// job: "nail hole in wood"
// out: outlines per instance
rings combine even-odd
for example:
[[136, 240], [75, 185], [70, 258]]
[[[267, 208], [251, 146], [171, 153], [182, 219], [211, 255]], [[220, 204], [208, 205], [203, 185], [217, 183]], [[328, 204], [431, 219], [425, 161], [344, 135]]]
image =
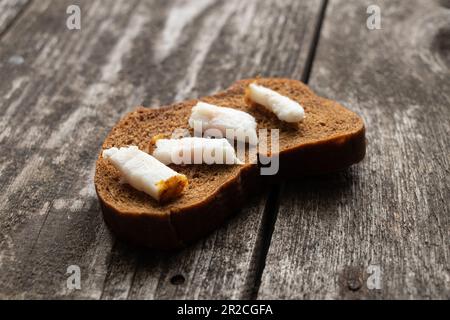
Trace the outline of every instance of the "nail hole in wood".
[[432, 50], [436, 52], [444, 63], [449, 67], [450, 67], [450, 27], [446, 27], [448, 28], [444, 28], [440, 29], [434, 38], [432, 44]]
[[172, 283], [170, 284], [177, 285], [182, 285], [185, 281], [185, 279], [183, 275], [180, 274], [173, 276], [170, 281]]
[[450, 8], [450, 0], [439, 0], [438, 2], [444, 7], [449, 8]]
[[349, 290], [354, 291], [358, 291], [361, 287], [361, 281], [360, 283], [359, 279], [349, 279], [347, 282], [347, 283]]

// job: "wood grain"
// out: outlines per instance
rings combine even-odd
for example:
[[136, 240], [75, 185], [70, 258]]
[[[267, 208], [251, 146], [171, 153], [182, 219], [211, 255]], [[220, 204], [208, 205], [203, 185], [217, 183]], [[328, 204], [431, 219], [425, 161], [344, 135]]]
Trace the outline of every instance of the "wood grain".
[[[450, 11], [438, 1], [412, 1], [406, 6], [404, 1], [359, 1], [330, 0], [327, 10], [310, 81], [312, 88], [319, 94], [336, 100], [363, 116], [367, 126], [368, 149], [365, 161], [343, 173], [288, 182], [281, 193], [279, 212], [266, 262], [258, 298], [325, 298], [450, 299], [450, 177], [449, 172], [450, 134]], [[374, 4], [381, 6], [382, 30], [371, 30], [366, 29], [367, 7]], [[365, 283], [372, 271], [368, 270], [369, 265], [379, 266], [381, 271], [381, 290], [370, 290]]]
[[[170, 254], [133, 248], [116, 241], [106, 228], [102, 220], [92, 181], [95, 161], [104, 137], [119, 118], [136, 105], [158, 106], [187, 98], [205, 95], [226, 87], [237, 79], [256, 75], [300, 77], [311, 46], [314, 28], [319, 17], [320, 2], [316, 1], [255, 1], [114, 1], [76, 1], [81, 8], [81, 30], [70, 31], [66, 27], [66, 9], [73, 1], [34, 1], [0, 39], [0, 73], [4, 75], [0, 88], [0, 142], [4, 151], [0, 155], [0, 298], [87, 298], [91, 299], [152, 298], [230, 298], [251, 297], [264, 234], [266, 197], [251, 200], [247, 208], [227, 225], [197, 244], [178, 253]], [[81, 269], [81, 290], [69, 290], [66, 286], [68, 265], [78, 265]]]
[[30, 0], [0, 0], [0, 36], [5, 32], [15, 19], [26, 7], [29, 4]]
[[[248, 298], [252, 296], [261, 244], [266, 222], [263, 217], [267, 198], [254, 199], [231, 223], [199, 243], [176, 254], [158, 254], [155, 260], [155, 253], [144, 253], [139, 255], [136, 263], [120, 257], [113, 264], [105, 284], [103, 298], [163, 299], [202, 298], [227, 299]], [[195, 78], [188, 73], [176, 91], [178, 100], [185, 98], [186, 87], [203, 92], [218, 90], [238, 79], [261, 73], [275, 75], [288, 74], [299, 77], [309, 51], [315, 24], [319, 11], [318, 3], [308, 2], [302, 3], [287, 1], [280, 3], [274, 1], [259, 8], [256, 2], [239, 3], [228, 2], [226, 6], [217, 7], [200, 26], [195, 27], [199, 34], [204, 27], [216, 35], [214, 40], [208, 35], [210, 45], [209, 52], [204, 49], [206, 39], [197, 39], [196, 47], [205, 58], [200, 69], [197, 65], [199, 57], [193, 57], [189, 72], [194, 72]], [[268, 43], [278, 36], [287, 33], [292, 37], [289, 41], [280, 36], [278, 46], [272, 47], [263, 44]], [[228, 20], [222, 24], [216, 15], [222, 15], [230, 10]], [[286, 51], [276, 59], [271, 58], [278, 50]], [[115, 280], [121, 275], [127, 279], [118, 285]], [[128, 252], [129, 248], [122, 247], [118, 250]], [[219, 30], [210, 29], [218, 23]], [[243, 41], [247, 44], [245, 48], [240, 45]], [[185, 53], [177, 53], [183, 57]], [[196, 81], [196, 85], [192, 85], [192, 81]], [[299, 13], [294, 15], [291, 11]]]

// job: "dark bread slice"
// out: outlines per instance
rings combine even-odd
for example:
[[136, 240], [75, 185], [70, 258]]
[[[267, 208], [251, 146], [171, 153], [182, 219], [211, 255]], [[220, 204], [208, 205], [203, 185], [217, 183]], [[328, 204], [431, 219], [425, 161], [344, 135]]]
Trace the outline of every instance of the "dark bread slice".
[[[277, 176], [260, 177], [258, 164], [233, 165], [187, 165], [183, 166], [171, 165], [173, 169], [186, 175], [189, 180], [189, 187], [179, 199], [165, 204], [160, 204], [152, 198], [126, 184], [121, 184], [118, 171], [100, 155], [97, 161], [95, 177], [95, 186], [106, 223], [118, 237], [136, 244], [165, 249], [181, 247], [207, 234], [219, 226], [232, 214], [237, 212], [247, 197], [261, 186], [260, 180], [324, 173], [343, 169], [363, 159], [366, 145], [364, 124], [361, 118], [336, 102], [316, 96], [306, 85], [296, 80], [272, 78], [260, 78], [239, 81], [226, 90], [200, 100], [221, 106], [231, 107], [248, 112], [256, 118], [259, 128], [279, 128], [280, 171]], [[149, 109], [140, 107], [125, 116], [112, 130], [104, 142], [102, 149], [131, 145], [136, 145], [142, 150], [151, 152], [151, 138], [159, 134], [170, 136], [176, 128], [189, 128], [188, 121], [192, 108], [198, 100], [190, 100], [159, 109]], [[280, 121], [261, 106], [247, 105], [244, 98], [245, 87], [253, 81], [279, 92], [301, 103], [305, 110], [306, 117], [302, 123], [291, 124]]]

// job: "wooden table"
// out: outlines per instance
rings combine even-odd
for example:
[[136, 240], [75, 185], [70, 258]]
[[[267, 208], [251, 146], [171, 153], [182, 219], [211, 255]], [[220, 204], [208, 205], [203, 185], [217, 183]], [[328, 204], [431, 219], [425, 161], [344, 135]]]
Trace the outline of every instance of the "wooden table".
[[[450, 298], [450, 141], [450, 1], [300, 0], [91, 1], [0, 0], [0, 144], [0, 298], [85, 298], [89, 299], [242, 298], [277, 299], [344, 298]], [[289, 77], [304, 80], [319, 94], [338, 101], [363, 116], [367, 127], [368, 146], [366, 160], [342, 173], [283, 182], [252, 201], [231, 221], [208, 237], [183, 250], [171, 253], [134, 248], [116, 240], [103, 223], [93, 184], [95, 161], [103, 139], [118, 119], [137, 105], [157, 106], [205, 95], [226, 87], [236, 80], [257, 75]], [[66, 27], [67, 7], [76, 3], [81, 9], [81, 30], [70, 30]], [[381, 30], [367, 29], [367, 6], [374, 4], [381, 8]], [[67, 288], [67, 267], [75, 264], [81, 269], [81, 290]], [[379, 281], [379, 289], [373, 286], [374, 275]]]

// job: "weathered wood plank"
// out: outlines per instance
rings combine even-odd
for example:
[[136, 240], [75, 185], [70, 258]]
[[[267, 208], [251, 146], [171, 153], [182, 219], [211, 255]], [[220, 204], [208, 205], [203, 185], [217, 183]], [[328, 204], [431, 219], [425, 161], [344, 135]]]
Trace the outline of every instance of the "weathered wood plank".
[[[337, 100], [362, 115], [367, 125], [368, 149], [365, 161], [345, 172], [329, 176], [304, 179], [287, 183], [281, 197], [279, 212], [259, 292], [259, 298], [427, 298], [450, 299], [450, 217], [449, 202], [450, 190], [449, 143], [450, 123], [450, 53], [448, 43], [450, 36], [450, 10], [444, 10], [439, 1], [357, 1], [331, 0], [327, 9], [316, 58], [313, 65], [310, 84], [319, 94]], [[382, 29], [370, 31], [366, 27], [367, 7], [374, 4], [381, 6]], [[374, 270], [367, 269], [370, 265], [379, 266], [381, 273], [381, 290], [369, 290], [366, 280]]]
[[[260, 2], [234, 2], [230, 1], [216, 6], [205, 15], [204, 20], [188, 28], [185, 32], [189, 37], [185, 39], [193, 45], [192, 52], [198, 52], [192, 56], [183, 50], [167, 61], [167, 68], [176, 63], [180, 57], [185, 57], [185, 63], [190, 63], [188, 75], [178, 84], [176, 99], [181, 99], [187, 95], [200, 94], [221, 89], [237, 79], [261, 74], [300, 77], [310, 47], [315, 21], [318, 17], [320, 3], [307, 2], [301, 3], [292, 1], [266, 2], [262, 7]], [[169, 254], [149, 252], [140, 252], [137, 257], [137, 264], [120, 255], [111, 265], [102, 298], [138, 298], [142, 299], [193, 298], [248, 298], [252, 296], [256, 265], [259, 256], [264, 227], [263, 212], [265, 210], [266, 196], [258, 200], [254, 199], [241, 213], [227, 225], [199, 243], [176, 254]], [[172, 18], [168, 17], [163, 34], [173, 34], [165, 28], [178, 30], [178, 25], [166, 25]], [[125, 279], [119, 284], [114, 280], [122, 275]], [[121, 247], [120, 251], [129, 252], [130, 248]], [[230, 15], [225, 20], [222, 15]], [[176, 74], [175, 68], [171, 73]]]
[[[255, 199], [231, 222], [203, 241], [176, 254], [168, 254], [132, 248], [115, 241], [104, 225], [93, 188], [93, 172], [98, 151], [107, 132], [121, 116], [138, 104], [161, 105], [186, 98], [205, 95], [227, 86], [238, 78], [260, 74], [299, 77], [308, 53], [320, 3], [316, 1], [272, 1], [262, 4], [258, 1], [126, 1], [77, 1], [81, 8], [81, 30], [71, 31], [66, 28], [66, 8], [72, 1], [34, 1], [0, 41], [0, 73], [5, 76], [0, 86], [0, 142], [4, 151], [0, 156], [0, 285], [0, 298], [74, 297], [91, 298], [225, 298], [248, 297], [254, 281], [254, 262], [258, 257], [264, 221], [263, 214], [266, 198]], [[78, 265], [81, 269], [81, 290], [68, 290], [66, 286], [66, 270], [69, 265]], [[24, 59], [19, 63], [9, 61], [10, 56], [19, 56]]]
[[25, 9], [30, 0], [0, 0], [0, 35], [2, 35], [5, 31], [11, 24], [16, 17]]
[[[94, 163], [101, 141], [122, 112], [141, 101], [138, 94], [127, 81], [120, 81], [121, 59], [131, 48], [133, 39], [145, 21], [142, 17], [130, 23], [129, 16], [136, 9], [136, 2], [122, 2], [113, 6], [98, 2], [82, 2], [82, 30], [72, 32], [66, 28], [66, 9], [70, 1], [41, 1], [33, 3], [2, 39], [0, 48], [1, 73], [6, 76], [0, 87], [1, 104], [0, 137], [2, 147], [9, 151], [2, 153], [0, 223], [2, 231], [0, 238], [1, 274], [1, 297], [31, 297], [62, 296], [66, 294], [66, 269], [72, 263], [81, 267], [83, 287], [87, 290], [80, 295], [95, 298], [101, 295], [112, 240], [102, 222], [92, 183]], [[10, 63], [10, 56], [21, 56], [23, 63]]]

